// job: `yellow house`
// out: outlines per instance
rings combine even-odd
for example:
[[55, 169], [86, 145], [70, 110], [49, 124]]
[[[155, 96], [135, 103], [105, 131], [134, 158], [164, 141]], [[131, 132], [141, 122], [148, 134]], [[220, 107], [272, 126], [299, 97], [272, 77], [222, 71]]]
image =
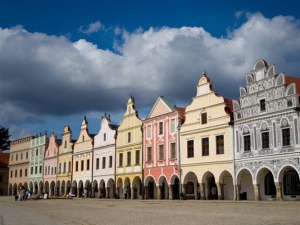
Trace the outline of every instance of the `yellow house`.
[[121, 124], [118, 129], [117, 141], [116, 148], [116, 180], [117, 182], [116, 193], [119, 198], [141, 198], [142, 194], [142, 139], [142, 121], [143, 120], [139, 119], [137, 110], [135, 108], [135, 99], [131, 96], [128, 101], [127, 105], [127, 109], [123, 117], [123, 120]]
[[62, 195], [66, 195], [71, 191], [72, 175], [72, 168], [73, 152], [75, 140], [72, 140], [72, 132], [70, 128], [67, 124], [64, 128], [62, 136], [62, 143], [59, 147], [58, 164], [58, 174], [57, 176], [59, 185], [58, 186], [60, 189], [59, 193]]
[[220, 96], [212, 90], [212, 86], [210, 80], [204, 71], [197, 86], [197, 94], [193, 99], [191, 104], [186, 107], [186, 118], [185, 122], [180, 129], [181, 155], [181, 164], [182, 192], [184, 197], [190, 199], [234, 199], [233, 170], [232, 139], [232, 101]]

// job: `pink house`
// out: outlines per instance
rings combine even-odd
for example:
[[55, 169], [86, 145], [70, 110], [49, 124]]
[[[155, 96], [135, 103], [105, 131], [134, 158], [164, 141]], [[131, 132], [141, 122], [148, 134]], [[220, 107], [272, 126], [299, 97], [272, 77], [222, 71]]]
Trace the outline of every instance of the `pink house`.
[[[57, 172], [58, 174], [57, 168], [57, 164], [58, 148], [60, 140], [57, 140], [57, 136], [54, 132], [50, 137], [49, 140], [49, 144], [47, 150], [45, 151], [44, 172], [44, 185], [45, 189], [44, 192], [49, 194], [49, 196], [54, 196], [55, 194], [55, 188], [60, 186], [57, 182]], [[56, 193], [58, 196], [59, 194], [60, 193]]]
[[143, 145], [144, 173], [145, 199], [179, 199], [179, 171], [178, 162], [179, 158], [178, 149], [178, 126], [184, 122], [184, 115], [185, 109], [171, 106], [164, 97], [160, 96], [157, 99], [147, 118], [145, 119], [143, 128], [144, 130]]

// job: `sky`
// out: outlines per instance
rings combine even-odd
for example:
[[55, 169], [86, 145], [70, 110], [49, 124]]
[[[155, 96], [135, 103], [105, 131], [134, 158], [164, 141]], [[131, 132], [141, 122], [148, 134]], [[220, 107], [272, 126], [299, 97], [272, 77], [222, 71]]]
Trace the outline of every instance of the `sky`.
[[204, 70], [212, 83], [214, 91], [227, 98], [239, 100], [239, 87], [246, 85], [246, 74], [251, 73], [255, 62], [260, 59], [266, 60], [269, 65], [276, 65], [276, 73], [283, 72], [290, 76], [300, 77], [300, 0], [255, 0], [249, 1], [227, 0], [183, 0], [161, 1], [115, 0], [106, 1], [76, 0], [0, 0], [0, 126], [9, 127], [11, 140], [47, 132], [48, 136], [54, 131], [60, 139], [65, 125], [69, 125], [73, 133], [73, 140], [78, 138], [81, 123], [85, 115], [88, 121], [90, 133], [95, 134], [99, 133], [101, 117], [106, 113], [110, 114], [113, 124], [120, 124], [126, 109], [127, 102], [131, 94], [135, 99], [135, 103], [141, 119], [146, 118], [158, 96], [163, 96], [173, 105], [185, 108], [196, 94], [196, 86]]

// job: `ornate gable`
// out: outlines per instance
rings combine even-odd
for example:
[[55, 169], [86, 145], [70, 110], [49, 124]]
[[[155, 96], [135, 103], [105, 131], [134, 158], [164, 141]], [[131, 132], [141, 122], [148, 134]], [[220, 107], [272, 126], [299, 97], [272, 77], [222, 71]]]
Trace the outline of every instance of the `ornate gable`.
[[169, 113], [174, 111], [174, 110], [163, 96], [159, 96], [156, 101], [149, 114], [147, 118], [147, 119], [155, 117], [161, 115]]

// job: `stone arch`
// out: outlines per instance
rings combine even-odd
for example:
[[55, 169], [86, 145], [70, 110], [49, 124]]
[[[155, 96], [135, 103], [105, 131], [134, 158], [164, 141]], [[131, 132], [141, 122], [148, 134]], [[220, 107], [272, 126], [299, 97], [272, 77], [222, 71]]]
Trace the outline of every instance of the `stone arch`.
[[158, 199], [168, 199], [169, 197], [169, 192], [167, 180], [165, 176], [163, 175], [161, 175], [158, 179], [157, 183], [158, 193]]
[[44, 187], [44, 192], [47, 194], [49, 194], [49, 190], [50, 190], [49, 186], [49, 182], [47, 181], [46, 180]]
[[148, 175], [145, 179], [145, 198], [148, 199], [153, 199], [157, 198], [157, 189], [155, 184], [156, 184], [154, 177], [150, 175]]
[[275, 199], [276, 197], [276, 189], [274, 179], [275, 181], [275, 176], [273, 171], [270, 167], [266, 166], [263, 166], [258, 169], [255, 175], [256, 187], [258, 189], [257, 194], [258, 196], [255, 198], [258, 200], [266, 200]]
[[78, 196], [77, 189], [78, 191], [77, 186], [77, 181], [75, 180], [73, 180], [71, 188], [71, 192], [73, 195]]
[[38, 182], [36, 181], [34, 181], [34, 194], [38, 194]]
[[23, 185], [25, 189], [28, 189], [28, 183], [26, 182], [25, 181]]
[[201, 183], [205, 184], [205, 198], [209, 200], [214, 200], [218, 199], [218, 191], [216, 183], [216, 179], [213, 173], [209, 171], [207, 171], [203, 174], [202, 178], [202, 182]]
[[285, 80], [285, 76], [284, 73], [281, 73], [276, 77], [275, 82], [275, 86], [279, 86], [283, 84], [284, 84]]
[[65, 180], [62, 180], [60, 188], [60, 194], [64, 196], [65, 195], [69, 193], [67, 189], [66, 191], [66, 184]]
[[124, 198], [123, 189], [123, 183], [122, 178], [118, 178], [117, 183], [117, 189], [116, 187], [117, 191], [116, 189], [117, 194], [117, 198]]
[[225, 170], [220, 174], [218, 181], [218, 189], [221, 189], [217, 191], [219, 192], [219, 194], [218, 199], [229, 200], [234, 200], [234, 188], [233, 177], [231, 173], [229, 171]]
[[105, 198], [106, 196], [106, 185], [104, 180], [102, 178], [99, 184], [100, 197], [99, 195], [100, 198]]
[[193, 172], [189, 171], [185, 176], [183, 180], [183, 188], [182, 186], [183, 197], [186, 199], [199, 199], [201, 192], [199, 187], [198, 189], [198, 184], [199, 186], [197, 175]]
[[33, 188], [34, 186], [32, 181], [30, 181], [29, 186], [30, 191], [33, 195], [34, 191], [33, 193], [34, 189]]
[[115, 184], [114, 180], [111, 178], [107, 181], [107, 198], [114, 198], [115, 192], [114, 188]]
[[81, 179], [78, 183], [77, 190], [77, 197], [82, 197], [84, 188], [83, 183], [83, 182]]
[[87, 192], [87, 197], [90, 197], [92, 192], [91, 182], [88, 180], [86, 180], [84, 187], [85, 190], [86, 188]]
[[126, 177], [124, 181], [124, 194], [126, 194], [125, 191], [126, 188], [128, 193], [127, 195], [127, 199], [128, 197], [130, 200], [131, 196], [131, 185], [130, 178], [128, 177]]
[[16, 183], [14, 183], [13, 188], [13, 195], [17, 195], [18, 193], [18, 188]]
[[282, 199], [287, 200], [299, 200], [300, 198], [300, 186], [299, 171], [293, 166], [287, 165], [281, 169], [279, 173], [279, 183], [281, 190]]
[[134, 199], [141, 198], [142, 196], [142, 182], [140, 177], [139, 176], [135, 176], [132, 182], [132, 197], [131, 195], [132, 199]]
[[39, 194], [43, 194], [44, 190], [43, 180], [40, 180], [39, 183]]
[[92, 193], [93, 197], [98, 198], [99, 196], [99, 192], [98, 194], [99, 191], [98, 184], [97, 180], [94, 180], [92, 186]]
[[54, 196], [55, 192], [55, 181], [51, 181], [50, 186], [49, 194], [50, 196]]
[[172, 174], [174, 175], [171, 175], [170, 179], [170, 183], [169, 185], [171, 186], [169, 190], [170, 190], [169, 193], [169, 199], [180, 199], [181, 186], [180, 183], [179, 176], [176, 174]]
[[254, 192], [253, 181], [253, 177], [254, 177], [251, 171], [247, 168], [243, 168], [238, 171], [237, 172], [237, 199], [240, 200], [254, 200]]

